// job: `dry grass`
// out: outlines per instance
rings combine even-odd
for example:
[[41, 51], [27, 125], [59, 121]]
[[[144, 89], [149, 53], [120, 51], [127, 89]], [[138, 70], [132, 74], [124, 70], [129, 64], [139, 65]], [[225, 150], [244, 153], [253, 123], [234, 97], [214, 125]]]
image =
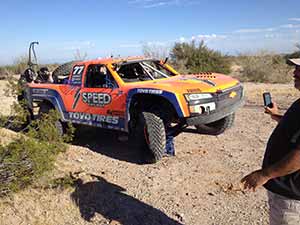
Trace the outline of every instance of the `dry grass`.
[[262, 94], [265, 92], [270, 92], [272, 96], [272, 101], [276, 102], [280, 108], [286, 109], [292, 101], [298, 98], [299, 96], [299, 92], [296, 88], [295, 90], [293, 83], [283, 84], [277, 85], [275, 84], [273, 85], [261, 83], [244, 83], [245, 88], [245, 92], [246, 104], [253, 105], [258, 105], [262, 106], [263, 105], [263, 101]]
[[270, 53], [266, 52], [261, 52], [254, 55], [240, 55], [234, 59], [234, 64], [232, 67], [233, 71], [231, 75], [235, 77], [244, 82], [250, 82], [271, 83], [289, 83], [292, 79], [292, 75], [293, 67], [287, 65], [284, 57]]

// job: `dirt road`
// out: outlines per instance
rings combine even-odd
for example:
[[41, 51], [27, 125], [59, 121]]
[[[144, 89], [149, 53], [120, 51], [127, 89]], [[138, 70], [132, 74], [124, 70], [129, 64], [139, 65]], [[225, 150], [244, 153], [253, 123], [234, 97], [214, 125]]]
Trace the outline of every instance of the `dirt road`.
[[266, 90], [272, 92], [274, 100], [284, 109], [297, 98], [298, 93], [293, 89], [292, 84], [284, 85], [259, 85], [248, 83], [244, 86], [246, 90], [246, 104], [236, 114], [236, 119], [234, 127], [218, 137], [195, 134], [191, 129], [175, 138], [176, 157], [165, 158], [159, 163], [152, 165], [145, 165], [141, 164], [138, 153], [130, 149], [127, 142], [120, 142], [114, 133], [94, 129], [90, 130], [82, 129], [78, 132], [77, 137], [66, 153], [60, 155], [53, 176], [60, 177], [71, 172], [81, 171], [82, 184], [66, 190], [33, 188], [14, 195], [13, 199], [8, 199], [0, 201], [0, 224], [6, 225], [17, 224], [120, 224], [128, 225], [143, 224], [185, 224], [193, 225], [210, 224], [268, 224], [266, 194], [263, 188], [254, 193], [245, 193], [239, 190], [238, 185], [240, 179], [247, 173], [260, 167], [266, 142], [272, 130], [276, 124], [268, 116], [263, 113], [261, 93]]

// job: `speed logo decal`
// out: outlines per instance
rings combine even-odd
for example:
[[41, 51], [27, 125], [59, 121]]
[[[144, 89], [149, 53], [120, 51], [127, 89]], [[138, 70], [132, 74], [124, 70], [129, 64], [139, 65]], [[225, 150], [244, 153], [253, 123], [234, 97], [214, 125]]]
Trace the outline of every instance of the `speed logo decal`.
[[97, 93], [87, 92], [83, 92], [82, 94], [82, 98], [83, 102], [91, 106], [101, 107], [105, 107], [103, 106], [110, 104], [112, 99], [110, 94], [104, 93]]

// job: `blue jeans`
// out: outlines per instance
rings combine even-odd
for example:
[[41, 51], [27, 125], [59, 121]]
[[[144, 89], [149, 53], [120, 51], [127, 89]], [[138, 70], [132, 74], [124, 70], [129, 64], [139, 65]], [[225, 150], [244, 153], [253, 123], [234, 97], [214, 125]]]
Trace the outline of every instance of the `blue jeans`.
[[173, 156], [175, 155], [174, 140], [174, 139], [173, 135], [167, 134], [166, 137], [166, 146], [165, 153], [166, 153]]

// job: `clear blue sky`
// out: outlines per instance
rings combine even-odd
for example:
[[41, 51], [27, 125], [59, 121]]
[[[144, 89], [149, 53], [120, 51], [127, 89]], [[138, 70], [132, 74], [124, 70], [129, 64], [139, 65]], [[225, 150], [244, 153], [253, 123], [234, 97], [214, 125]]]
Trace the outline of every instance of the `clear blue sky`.
[[103, 0], [54, 0], [50, 1], [24, 0], [1, 1], [0, 28], [0, 64], [8, 64], [13, 62], [14, 58], [27, 53], [27, 49], [30, 42], [36, 40], [41, 43], [36, 49], [41, 62], [60, 62], [72, 59], [77, 49], [82, 53], [87, 53], [88, 58], [104, 57], [111, 54], [125, 56], [142, 54], [142, 46], [148, 44], [164, 49], [170, 48], [175, 42], [197, 40], [204, 40], [208, 46], [226, 53], [233, 54], [256, 51], [260, 49], [278, 52], [290, 52], [296, 50], [295, 43], [300, 43], [300, 0], [294, 0], [199, 0], [117, 0], [113, 1]]

